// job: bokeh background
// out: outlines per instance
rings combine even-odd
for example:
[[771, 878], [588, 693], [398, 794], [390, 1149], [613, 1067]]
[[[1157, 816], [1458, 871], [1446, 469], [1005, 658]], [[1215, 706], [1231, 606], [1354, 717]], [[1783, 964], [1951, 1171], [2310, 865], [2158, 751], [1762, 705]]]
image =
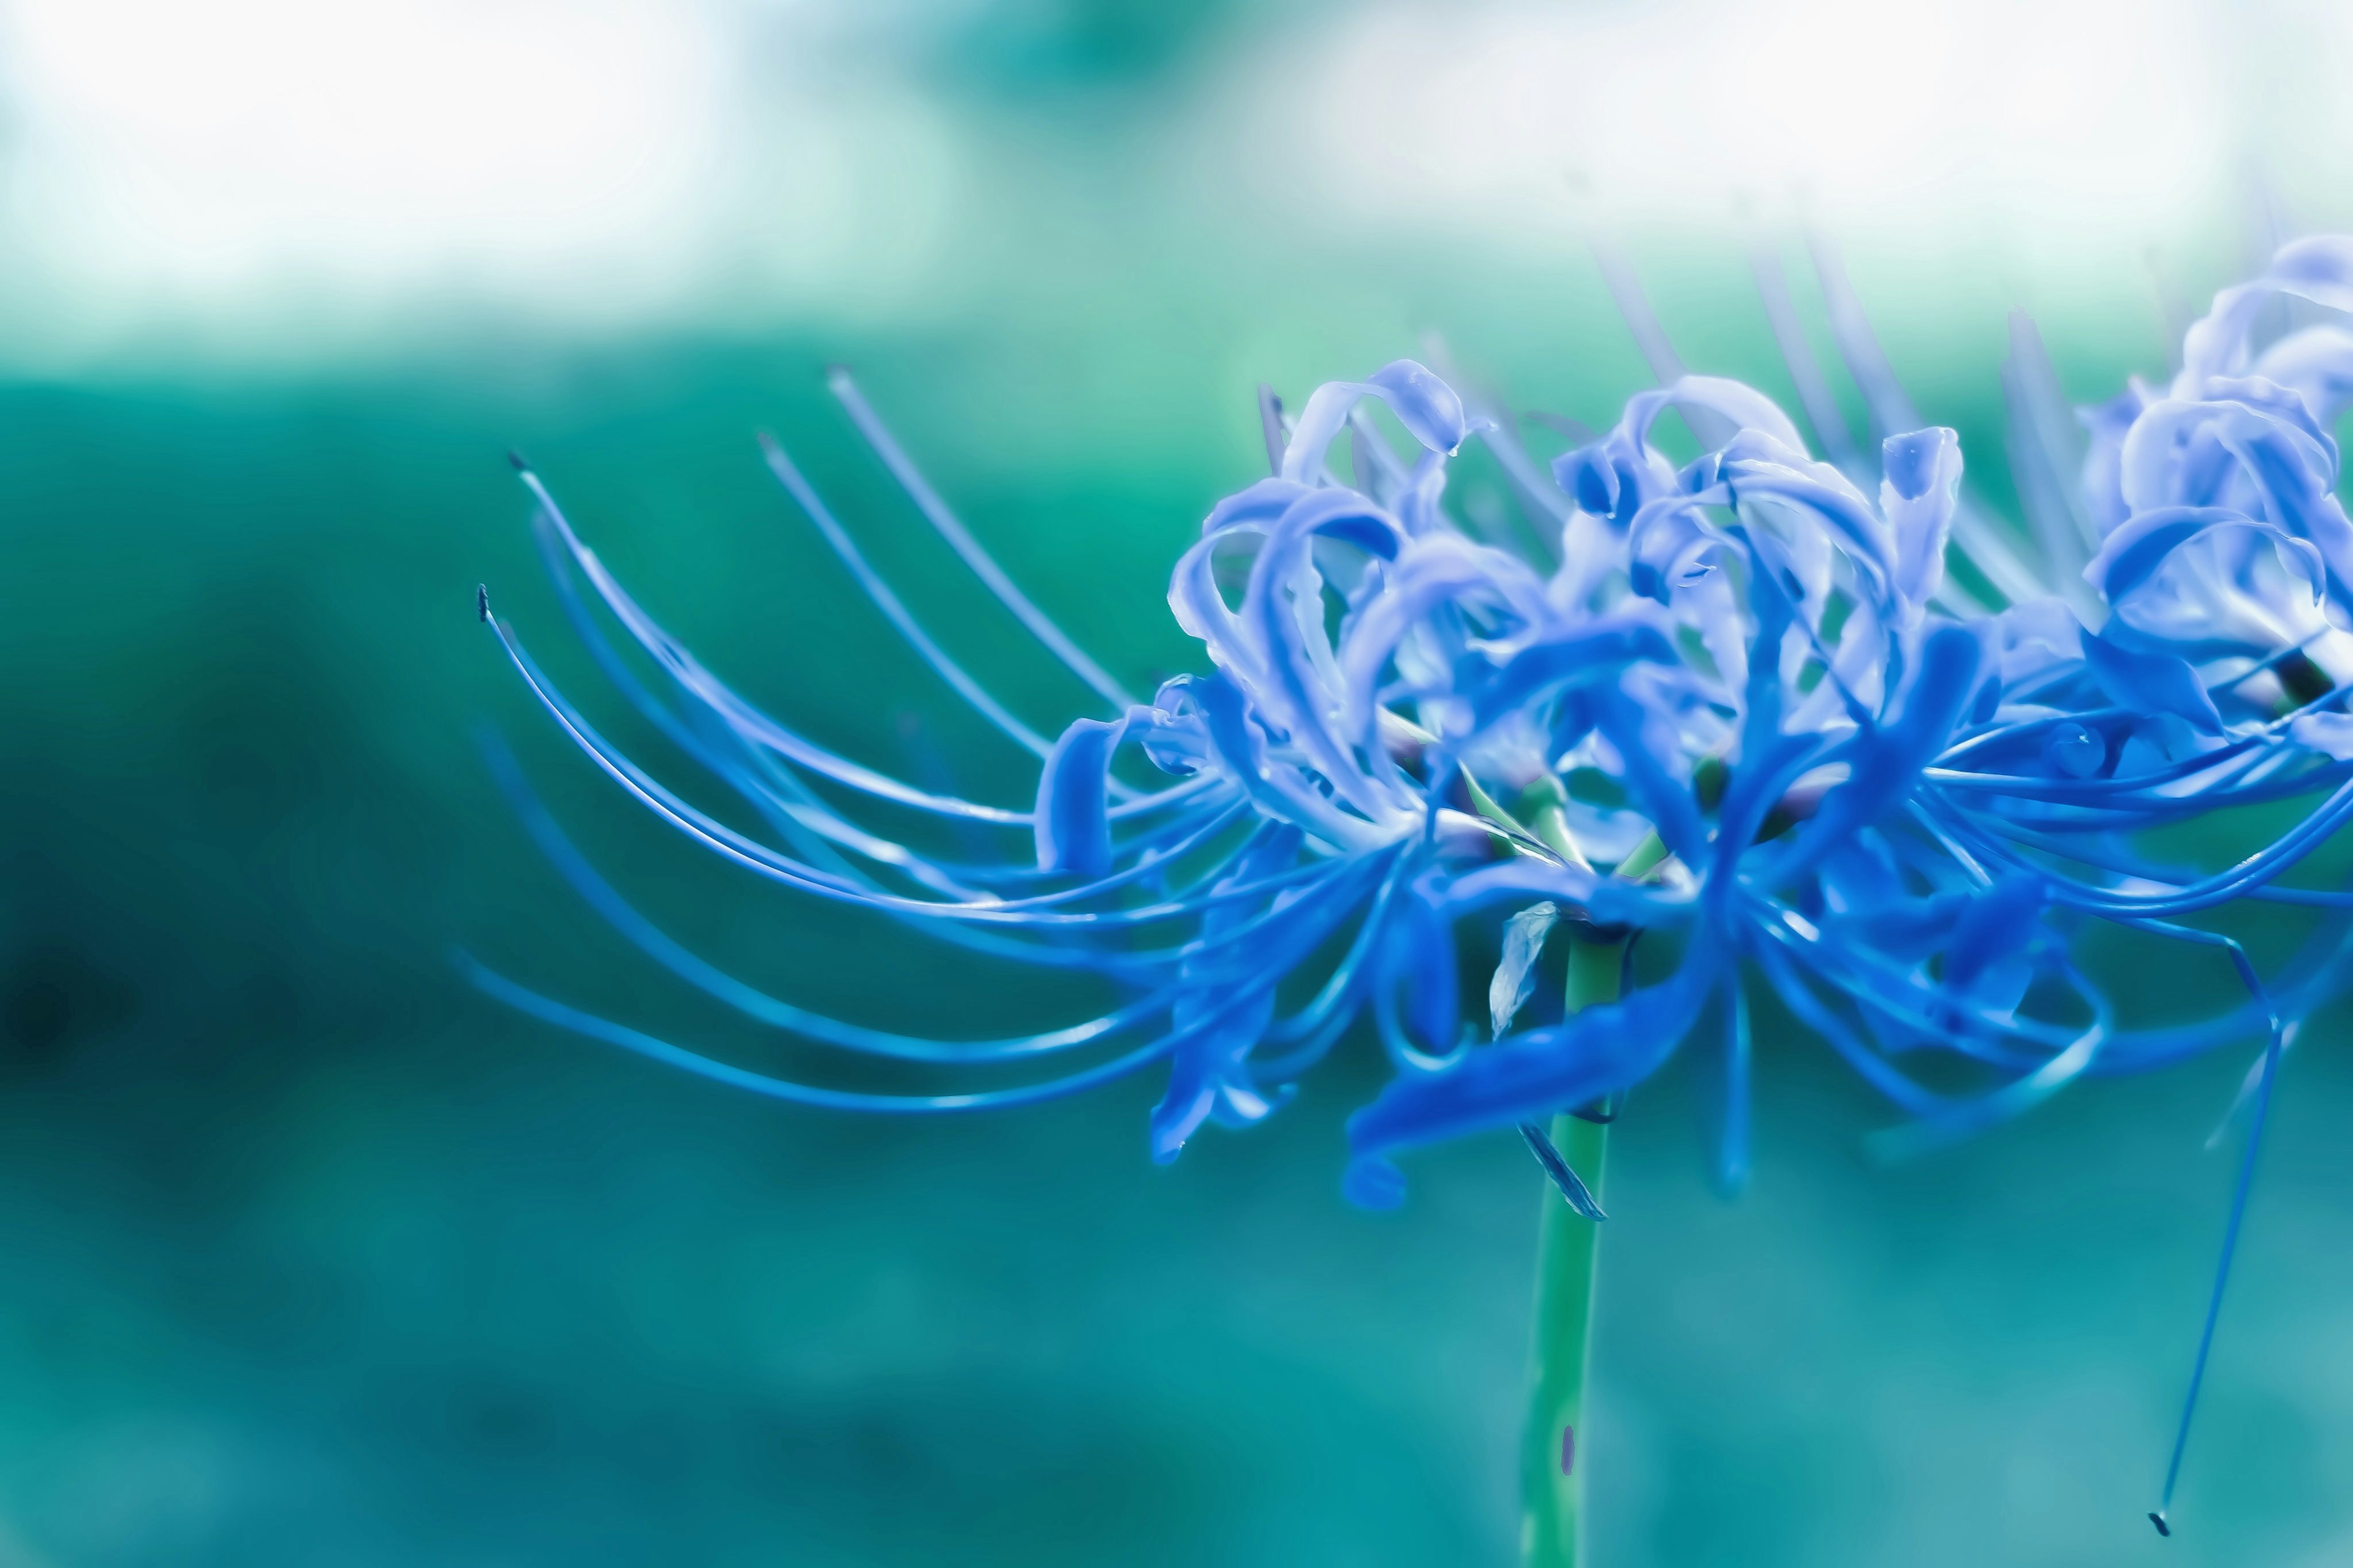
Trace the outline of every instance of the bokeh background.
[[[1021, 759], [955, 710], [763, 477], [754, 431], [790, 442], [910, 599], [1035, 724], [1059, 724], [1078, 699], [858, 456], [820, 372], [846, 361], [1005, 563], [1118, 673], [1143, 681], [1192, 662], [1160, 601], [1168, 565], [1210, 501], [1261, 471], [1252, 394], [1440, 355], [1516, 403], [1599, 424], [1649, 377], [1590, 258], [1598, 242], [1628, 258], [1687, 362], [1782, 389], [1746, 259], [1810, 226], [1835, 242], [1923, 409], [1962, 430], [1978, 491], [2008, 507], [1999, 379], [2010, 309], [2032, 311], [2074, 396], [2166, 370], [2168, 335], [2280, 235], [2353, 222], [2353, 22], [2333, 4], [2093, 0], [1373, 5], [1131, 0], [4, 0], [0, 37], [0, 1564], [1426, 1564], [1510, 1562], [1538, 1173], [1501, 1136], [1420, 1157], [1406, 1210], [1368, 1216], [1339, 1200], [1340, 1120], [1377, 1078], [1356, 1049], [1254, 1134], [1205, 1137], [1172, 1169], [1145, 1158], [1148, 1081], [996, 1120], [897, 1125], [756, 1103], [515, 1018], [465, 989], [445, 957], [460, 942], [543, 988], [749, 1063], [825, 1070], [805, 1048], [739, 1029], [633, 959], [537, 858], [481, 766], [478, 731], [505, 734], [565, 820], [661, 919], [801, 999], [879, 1022], [984, 1034], [1050, 1011], [1058, 996], [725, 875], [638, 818], [549, 732], [474, 619], [476, 582], [575, 679], [504, 453], [528, 451], [608, 561], [728, 678], [847, 752], [1018, 800]], [[1857, 1153], [1887, 1112], [1767, 1011], [1756, 1184], [1737, 1204], [1708, 1195], [1690, 1099], [1674, 1071], [1638, 1095], [1615, 1146], [1590, 1459], [1599, 1565], [2332, 1563], [2353, 1561], [2353, 1071], [2329, 1013], [2292, 1058], [2170, 1543], [2147, 1527], [2227, 1195], [2229, 1161], [2202, 1145], [2254, 1045], [2155, 1080], [2090, 1085], [1982, 1142], [1889, 1171]], [[2146, 1016], [2223, 1005], [2228, 975], [2174, 954], [2123, 958]]]

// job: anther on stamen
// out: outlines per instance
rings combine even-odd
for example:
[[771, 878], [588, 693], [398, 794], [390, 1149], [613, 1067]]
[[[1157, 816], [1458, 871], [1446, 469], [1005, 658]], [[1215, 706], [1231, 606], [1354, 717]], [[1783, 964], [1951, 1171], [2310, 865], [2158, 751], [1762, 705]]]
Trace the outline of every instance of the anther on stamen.
[[1288, 441], [1282, 424], [1282, 403], [1270, 384], [1262, 382], [1258, 390], [1259, 409], [1263, 435], [1271, 467], [1275, 473], [1280, 474]]
[[478, 598], [478, 611], [480, 622], [489, 625], [492, 619], [486, 584], [478, 584], [477, 593]]

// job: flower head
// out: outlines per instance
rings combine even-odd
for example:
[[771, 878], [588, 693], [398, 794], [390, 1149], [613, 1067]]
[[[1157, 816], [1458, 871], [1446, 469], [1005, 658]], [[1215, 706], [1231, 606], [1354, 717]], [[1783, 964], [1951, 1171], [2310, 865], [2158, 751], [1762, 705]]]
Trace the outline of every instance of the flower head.
[[[1915, 418], [1851, 306], [1833, 311], [1882, 436], [1873, 462], [1860, 458], [1825, 398], [1809, 399], [1826, 461], [1771, 399], [1739, 383], [1696, 375], [1636, 395], [1608, 431], [1552, 465], [1548, 480], [1509, 428], [1411, 361], [1319, 389], [1286, 425], [1269, 405], [1275, 472], [1218, 503], [1176, 568], [1168, 598], [1208, 666], [1138, 702], [1031, 605], [923, 480], [845, 374], [834, 387], [881, 458], [931, 520], [1045, 645], [1107, 700], [1049, 742], [938, 648], [772, 443], [783, 486], [892, 621], [958, 694], [1041, 761], [1032, 800], [974, 803], [902, 781], [818, 745], [737, 695], [628, 595], [528, 471], [550, 570], [590, 651], [647, 716], [775, 830], [741, 833], [688, 802], [611, 745], [497, 622], [507, 649], [558, 723], [623, 788], [702, 847], [808, 897], [873, 909], [1008, 959], [1109, 977], [1128, 999], [1100, 1017], [1031, 1036], [992, 1041], [918, 1040], [794, 1006], [721, 973], [656, 929], [526, 799], [527, 820], [575, 887], [659, 963], [760, 1020], [839, 1047], [977, 1071], [1087, 1059], [1015, 1087], [884, 1097], [745, 1072], [563, 1005], [476, 967], [488, 989], [543, 1016], [744, 1086], [809, 1103], [935, 1112], [1046, 1098], [1163, 1061], [1169, 1081], [1149, 1137], [1156, 1157], [1172, 1159], [1205, 1121], [1246, 1124], [1269, 1115], [1291, 1086], [1366, 1016], [1395, 1078], [1354, 1120], [1348, 1190], [1359, 1202], [1393, 1202], [1398, 1150], [1592, 1105], [1653, 1073], [1712, 1013], [1722, 1027], [1726, 1181], [1746, 1158], [1745, 985], [1761, 982], [1910, 1118], [1892, 1148], [1966, 1133], [2083, 1075], [2152, 1066], [2238, 1037], [2280, 1033], [2335, 974], [2336, 926], [2267, 986], [2231, 943], [2173, 921], [2244, 896], [2338, 908], [2347, 896], [2275, 885], [2353, 807], [2353, 530], [2336, 497], [2337, 450], [2327, 430], [2353, 393], [2353, 333], [2312, 325], [2257, 346], [2261, 306], [2282, 294], [2353, 310], [2353, 241], [2303, 242], [2189, 332], [2183, 368], [2162, 395], [2138, 385], [2089, 416], [2079, 483], [2061, 473], [2066, 432], [2030, 416], [2055, 405], [2047, 384], [2012, 388], [2025, 410], [2021, 489], [2041, 499], [2033, 548], [1977, 512], [1955, 433]], [[2076, 965], [2072, 932], [2087, 917], [2232, 949], [2251, 987], [2248, 1004], [2222, 1017], [2156, 1030], [2117, 1027], [2107, 995]], [[2141, 829], [2178, 825], [2227, 805], [2320, 793], [2324, 803], [2291, 831], [2225, 871], [2203, 875], [2158, 864], [2138, 847]], [[1459, 521], [1446, 496], [1449, 464], [1468, 441], [1490, 447], [1515, 476], [1540, 547], [1531, 552]], [[1556, 927], [1588, 945], [1641, 938], [1649, 957], [1622, 994], [1571, 1009], [1535, 983]], [[829, 802], [842, 791], [990, 835], [986, 852], [952, 860], [886, 837]], [[1954, 1054], [1981, 1074], [1973, 1092], [1930, 1089], [1906, 1058], [1922, 1048]], [[647, 687], [600, 631], [590, 595], [664, 679]], [[1499, 952], [1475, 1019], [1466, 1013], [1458, 955]], [[1699, 439], [1681, 463], [1657, 433], [1671, 410]], [[1354, 470], [1339, 477], [1333, 449], [1345, 435]], [[1948, 578], [1948, 557], [1969, 563], [1971, 581]]]
[[[779, 447], [766, 456], [784, 489], [940, 679], [1040, 764], [1031, 801], [988, 805], [906, 782], [820, 746], [738, 696], [628, 595], [526, 468], [548, 565], [576, 632], [632, 705], [767, 823], [756, 837], [707, 814], [611, 745], [494, 620], [513, 663], [560, 725], [620, 787], [702, 847], [804, 896], [867, 908], [1005, 960], [1101, 973], [1126, 995], [1099, 1017], [1006, 1040], [919, 1039], [817, 1014], [757, 990], [679, 945], [610, 887], [495, 753], [533, 834], [585, 898], [657, 963], [757, 1021], [851, 1051], [1026, 1081], [910, 1097], [832, 1089], [748, 1071], [565, 1005], [464, 959], [485, 990], [545, 1019], [740, 1087], [807, 1104], [929, 1113], [1039, 1100], [1165, 1063], [1150, 1147], [1171, 1160], [1204, 1122], [1258, 1122], [1365, 1016], [1394, 1077], [1351, 1121], [1347, 1192], [1368, 1205], [1400, 1198], [1400, 1150], [1516, 1124], [1572, 1205], [1600, 1212], [1538, 1123], [1562, 1110], [1597, 1115], [1716, 1018], [1720, 1179], [1736, 1185], [1746, 1165], [1747, 986], [1761, 984], [1907, 1117], [1876, 1142], [1899, 1152], [2014, 1116], [2081, 1075], [2142, 1070], [2240, 1038], [2265, 1042], [2240, 1099], [2253, 1110], [2216, 1285], [2164, 1493], [2169, 1503], [2281, 1052], [2344, 971], [2353, 893], [2280, 882], [2353, 813], [2353, 531], [2339, 500], [2335, 421], [2353, 399], [2353, 332], [2329, 323], [2261, 333], [2275, 299], [2353, 314], [2353, 239], [2312, 239], [2283, 248], [2263, 277], [2219, 294], [2162, 393], [2139, 383], [2072, 426], [2029, 322], [2013, 322], [2011, 461], [2033, 542], [1992, 521], [1966, 497], [1958, 437], [1919, 420], [1827, 258], [1831, 324], [1880, 441], [1871, 459], [1847, 431], [1768, 265], [1761, 290], [1824, 458], [1774, 402], [1740, 383], [1677, 374], [1543, 473], [1503, 422], [1411, 360], [1317, 390], [1291, 423], [1261, 395], [1274, 473], [1218, 503], [1175, 570], [1168, 601], [1208, 666], [1138, 701], [1023, 596], [915, 468], [844, 374], [832, 385], [874, 450], [974, 572], [1105, 704], [1047, 741], [933, 642]], [[2244, 1005], [2206, 1020], [2128, 1028], [2074, 954], [2094, 921], [2223, 952], [2248, 992]], [[2148, 833], [2283, 799], [2311, 803], [2296, 824], [2217, 871], [2174, 864]], [[1488, 445], [1525, 500], [1535, 550], [1467, 526], [1447, 508], [1448, 463], [1473, 438]], [[2306, 906], [2323, 916], [2302, 952], [2267, 980], [2233, 939], [2179, 922], [2243, 899]], [[923, 850], [832, 803], [845, 795], [951, 824], [980, 842], [955, 858]], [[1974, 1089], [1932, 1088], [1910, 1064], [1929, 1050], [1969, 1064]], [[604, 636], [592, 595], [661, 674], [650, 688]], [[1482, 1009], [1465, 1006], [1460, 957], [1494, 952]], [[1672, 410], [1700, 449], [1678, 463], [1657, 436]], [[1674, 363], [1644, 309], [1629, 312], [1655, 364]], [[1567, 952], [1567, 983], [1538, 998], [1547, 948]]]

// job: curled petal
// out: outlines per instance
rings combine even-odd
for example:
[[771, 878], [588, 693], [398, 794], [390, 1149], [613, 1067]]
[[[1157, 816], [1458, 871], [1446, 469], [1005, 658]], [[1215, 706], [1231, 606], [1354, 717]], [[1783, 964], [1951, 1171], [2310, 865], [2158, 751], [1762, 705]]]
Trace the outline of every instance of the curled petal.
[[2189, 663], [2176, 655], [2127, 649], [2109, 637], [2087, 635], [2082, 639], [2085, 660], [2103, 690], [2118, 706], [2138, 714], [2171, 713], [2186, 721], [2195, 729], [2210, 734], [2221, 734], [2223, 723], [2212, 700]]
[[1440, 378], [1412, 360], [1398, 360], [1362, 383], [1326, 383], [1309, 398], [1284, 453], [1281, 479], [1307, 483], [1321, 466], [1330, 443], [1346, 422], [1350, 411], [1362, 397], [1376, 396], [1388, 404], [1409, 434], [1428, 450], [1448, 456], [1457, 451], [1469, 433], [1469, 421], [1460, 396]]

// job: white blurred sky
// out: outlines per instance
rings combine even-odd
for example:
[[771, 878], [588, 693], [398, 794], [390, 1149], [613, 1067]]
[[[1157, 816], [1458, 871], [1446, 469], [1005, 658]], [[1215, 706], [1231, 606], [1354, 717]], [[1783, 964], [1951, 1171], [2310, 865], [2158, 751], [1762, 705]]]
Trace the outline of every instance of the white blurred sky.
[[343, 354], [396, 346], [454, 309], [506, 312], [564, 331], [899, 315], [944, 308], [975, 284], [970, 218], [1021, 179], [1051, 187], [1058, 111], [1071, 146], [1133, 148], [1128, 203], [1199, 204], [1205, 254], [1225, 228], [1280, 246], [1288, 233], [1409, 243], [1423, 230], [1481, 236], [1504, 264], [1570, 253], [1595, 220], [1732, 226], [1736, 214], [1803, 201], [1847, 234], [1966, 247], [1991, 235], [2057, 254], [2159, 245], [2242, 201], [2255, 170], [2302, 218], [2353, 172], [2353, 5], [2301, 0], [1833, 0], [1327, 5], [1232, 32], [1170, 84], [1077, 111], [946, 86], [923, 32], [968, 21], [988, 0], [0, 0], [0, 362], [75, 361], [175, 343], [209, 354]]

